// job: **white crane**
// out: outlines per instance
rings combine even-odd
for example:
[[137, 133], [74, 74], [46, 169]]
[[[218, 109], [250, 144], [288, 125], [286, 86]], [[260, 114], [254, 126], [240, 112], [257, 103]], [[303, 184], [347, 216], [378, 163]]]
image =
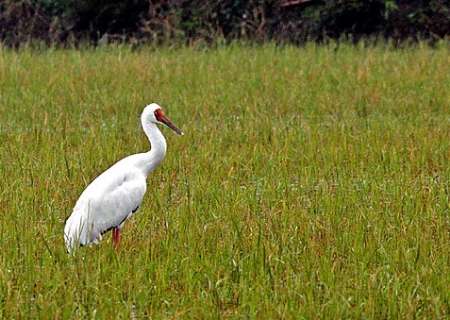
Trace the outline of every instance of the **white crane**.
[[161, 107], [156, 102], [144, 107], [141, 117], [142, 127], [150, 142], [152, 149], [148, 152], [131, 155], [119, 161], [97, 177], [83, 192], [76, 203], [71, 216], [67, 219], [64, 230], [65, 245], [69, 253], [80, 245], [97, 244], [102, 238], [102, 234], [112, 229], [113, 243], [116, 249], [120, 241], [120, 231], [124, 223], [128, 219], [137, 211], [140, 206], [146, 191], [146, 178], [160, 163], [164, 159], [166, 152], [166, 140], [156, 124], [165, 124], [179, 135], [183, 135], [182, 131], [175, 126], [165, 115]]

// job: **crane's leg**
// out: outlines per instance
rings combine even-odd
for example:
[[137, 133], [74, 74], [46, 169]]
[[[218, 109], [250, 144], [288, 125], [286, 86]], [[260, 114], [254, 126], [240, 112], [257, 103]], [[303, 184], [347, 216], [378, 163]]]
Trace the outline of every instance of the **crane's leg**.
[[116, 249], [118, 249], [120, 241], [120, 229], [117, 227], [116, 227], [112, 229], [112, 234], [113, 244]]

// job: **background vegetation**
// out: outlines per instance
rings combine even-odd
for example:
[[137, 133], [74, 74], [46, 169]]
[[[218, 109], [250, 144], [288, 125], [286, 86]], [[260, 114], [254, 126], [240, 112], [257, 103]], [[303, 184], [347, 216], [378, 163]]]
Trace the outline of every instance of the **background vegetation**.
[[325, 41], [323, 40], [346, 38], [356, 41], [363, 37], [391, 38], [396, 42], [408, 39], [428, 39], [433, 41], [448, 37], [450, 29], [450, 11], [449, 2], [445, 0], [432, 0], [428, 1], [416, 0], [346, 0], [331, 0], [327, 1], [313, 0], [214, 0], [167, 0], [163, 1], [143, 0], [120, 1], [116, 0], [2, 0], [0, 4], [0, 41], [8, 45], [17, 46], [24, 42], [37, 41], [53, 44], [76, 44], [81, 41], [92, 43], [118, 41], [128, 41], [132, 43], [191, 42], [203, 41], [207, 43], [243, 39], [261, 42], [267, 40], [300, 44], [308, 40]]
[[[105, 318], [272, 318], [295, 319], [303, 318], [446, 319], [450, 316], [449, 196], [450, 104], [450, 52], [447, 44], [440, 43], [433, 49], [423, 45], [396, 50], [385, 46], [368, 47], [330, 44], [321, 47], [309, 43], [304, 48], [265, 46], [258, 48], [235, 45], [209, 50], [182, 48], [176, 50], [103, 46], [79, 51], [50, 49], [44, 51], [0, 49], [0, 318]], [[165, 163], [148, 178], [149, 191], [138, 214], [124, 227], [122, 248], [116, 254], [107, 235], [100, 246], [82, 249], [74, 258], [66, 254], [63, 242], [63, 225], [81, 191], [99, 173], [120, 158], [149, 148], [137, 118], [146, 103], [158, 101], [187, 135], [180, 137], [163, 128], [169, 147]]]

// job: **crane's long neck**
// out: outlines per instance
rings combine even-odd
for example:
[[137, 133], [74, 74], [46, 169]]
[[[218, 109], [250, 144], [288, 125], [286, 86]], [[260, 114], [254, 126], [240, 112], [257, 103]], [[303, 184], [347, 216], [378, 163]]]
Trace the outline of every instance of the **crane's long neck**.
[[142, 158], [138, 164], [139, 168], [143, 171], [146, 176], [157, 167], [164, 158], [166, 153], [167, 146], [166, 141], [163, 135], [155, 123], [143, 122], [143, 129], [149, 140], [151, 147], [150, 152], [144, 153]]

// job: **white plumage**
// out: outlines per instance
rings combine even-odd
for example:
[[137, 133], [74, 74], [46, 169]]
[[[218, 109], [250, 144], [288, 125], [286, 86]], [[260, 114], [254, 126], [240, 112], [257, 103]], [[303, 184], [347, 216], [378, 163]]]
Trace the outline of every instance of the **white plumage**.
[[109, 230], [113, 229], [113, 243], [118, 246], [120, 238], [120, 231], [125, 221], [131, 217], [138, 209], [142, 201], [147, 188], [146, 181], [148, 174], [154, 170], [164, 158], [166, 153], [166, 141], [156, 124], [165, 124], [179, 134], [183, 134], [166, 116], [159, 105], [152, 103], [144, 108], [141, 118], [142, 127], [150, 142], [152, 148], [149, 152], [132, 155], [120, 160], [96, 178], [83, 192], [76, 203], [71, 216], [67, 219], [64, 230], [64, 237], [67, 250], [71, 252], [80, 245], [87, 245], [93, 243], [97, 243], [102, 239], [102, 235]]

